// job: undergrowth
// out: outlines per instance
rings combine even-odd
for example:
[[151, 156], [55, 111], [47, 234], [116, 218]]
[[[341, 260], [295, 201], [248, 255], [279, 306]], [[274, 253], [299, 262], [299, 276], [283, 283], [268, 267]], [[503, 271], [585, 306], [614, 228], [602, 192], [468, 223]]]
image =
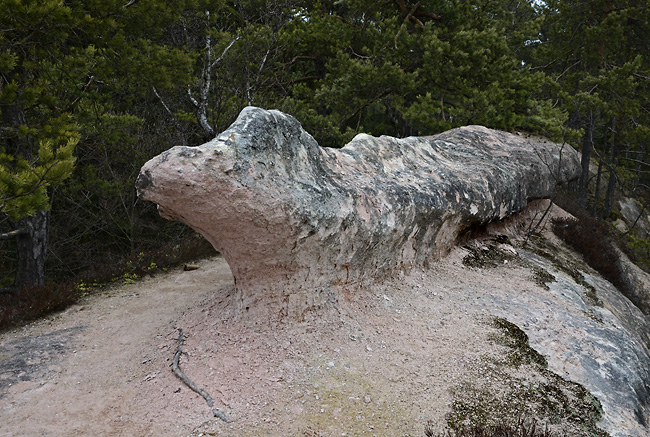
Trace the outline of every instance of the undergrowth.
[[111, 265], [99, 265], [78, 276], [75, 280], [55, 283], [49, 283], [42, 286], [25, 287], [13, 293], [0, 293], [0, 330], [19, 325], [39, 318], [54, 312], [62, 310], [77, 302], [79, 298], [86, 295], [94, 290], [109, 284], [120, 283], [131, 283], [146, 275], [152, 275], [178, 265], [210, 256], [216, 253], [213, 247], [200, 235], [195, 234], [185, 238], [175, 245], [169, 244], [156, 249], [144, 251], [138, 251], [128, 258], [119, 263]]
[[645, 238], [637, 238], [633, 232], [627, 232], [622, 236], [612, 231], [612, 227], [604, 220], [593, 217], [590, 213], [579, 204], [575, 200], [569, 193], [564, 192], [560, 192], [554, 200], [556, 204], [579, 220], [585, 222], [585, 227], [589, 228], [592, 224], [596, 224], [593, 230], [599, 236], [609, 241], [617, 247], [633, 262], [643, 269], [650, 271], [650, 242]]
[[169, 268], [191, 261], [207, 257], [216, 254], [214, 248], [198, 233], [187, 237], [177, 244], [169, 244], [158, 248], [136, 252], [128, 258], [117, 264], [111, 265], [99, 265], [80, 276], [81, 280], [87, 284], [99, 286], [121, 279], [130, 282], [146, 275], [152, 275], [158, 272], [165, 271]]
[[21, 288], [12, 294], [8, 293], [4, 293], [0, 295], [0, 329], [6, 328], [36, 319], [50, 313], [62, 310], [74, 303], [78, 299], [79, 295], [75, 282], [69, 281], [61, 283], [52, 283], [41, 286], [34, 286]]
[[585, 262], [626, 295], [629, 290], [629, 286], [619, 262], [619, 255], [614, 245], [609, 227], [605, 222], [591, 217], [583, 217], [579, 219], [567, 218], [556, 218], [552, 220], [552, 230], [559, 238], [583, 255]]

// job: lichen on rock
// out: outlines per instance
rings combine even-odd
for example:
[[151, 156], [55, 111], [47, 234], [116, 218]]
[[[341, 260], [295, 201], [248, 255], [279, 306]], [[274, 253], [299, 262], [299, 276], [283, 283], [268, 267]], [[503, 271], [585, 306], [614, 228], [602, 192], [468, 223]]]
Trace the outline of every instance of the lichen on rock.
[[445, 254], [466, 229], [506, 217], [524, 208], [529, 200], [550, 196], [556, 185], [579, 177], [579, 158], [573, 147], [556, 144], [540, 138], [511, 134], [476, 126], [457, 128], [432, 137], [392, 138], [360, 134], [341, 149], [321, 148], [293, 116], [248, 106], [225, 132], [200, 147], [175, 147], [146, 162], [136, 183], [139, 197], [158, 203], [161, 216], [184, 222], [205, 236], [226, 258], [234, 274], [241, 310], [253, 309], [261, 303], [282, 313], [300, 314], [306, 309], [337, 301], [337, 288], [355, 289], [362, 284], [423, 266]]

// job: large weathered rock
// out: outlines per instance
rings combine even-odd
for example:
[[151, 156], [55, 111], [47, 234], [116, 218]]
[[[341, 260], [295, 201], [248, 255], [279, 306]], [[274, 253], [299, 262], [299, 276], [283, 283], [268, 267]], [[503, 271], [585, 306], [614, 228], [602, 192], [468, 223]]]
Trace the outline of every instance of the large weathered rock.
[[506, 299], [499, 293], [484, 293], [480, 302], [491, 313], [500, 315], [523, 327], [530, 335], [533, 348], [547, 357], [550, 369], [572, 381], [582, 384], [601, 402], [604, 413], [600, 426], [613, 436], [646, 436], [650, 430], [650, 351], [650, 323], [641, 311], [608, 282], [600, 277], [581, 270], [576, 271], [592, 288], [599, 302], [590, 302], [585, 296], [585, 286], [577, 283], [575, 279], [557, 267], [565, 261], [564, 256], [549, 260], [521, 249], [520, 255], [552, 275], [555, 281], [548, 283], [548, 291], [534, 291], [521, 298], [511, 295]]
[[158, 203], [161, 216], [184, 222], [205, 236], [224, 256], [232, 270], [243, 308], [249, 308], [259, 299], [298, 311], [336, 298], [336, 285], [353, 288], [368, 280], [381, 279], [396, 272], [422, 266], [444, 254], [466, 229], [505, 217], [524, 208], [530, 199], [548, 197], [556, 185], [579, 176], [578, 154], [571, 148], [540, 139], [506, 133], [477, 126], [458, 128], [433, 137], [412, 137], [403, 139], [358, 135], [342, 149], [321, 148], [294, 118], [280, 112], [247, 107], [227, 131], [200, 147], [175, 147], [150, 160], [142, 169], [136, 185], [141, 198]]

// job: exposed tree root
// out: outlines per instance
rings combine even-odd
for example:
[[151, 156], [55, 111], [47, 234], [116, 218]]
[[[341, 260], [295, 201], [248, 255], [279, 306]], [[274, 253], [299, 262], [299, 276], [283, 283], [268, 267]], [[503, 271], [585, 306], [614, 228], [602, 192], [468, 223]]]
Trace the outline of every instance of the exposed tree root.
[[182, 353], [182, 347], [184, 340], [183, 331], [179, 327], [179, 333], [177, 350], [172, 363], [172, 370], [176, 376], [184, 382], [191, 389], [203, 397], [211, 409], [214, 416], [228, 423], [230, 422], [225, 413], [219, 409], [214, 407], [213, 401], [210, 395], [204, 390], [200, 388], [181, 371], [179, 364], [179, 360]]

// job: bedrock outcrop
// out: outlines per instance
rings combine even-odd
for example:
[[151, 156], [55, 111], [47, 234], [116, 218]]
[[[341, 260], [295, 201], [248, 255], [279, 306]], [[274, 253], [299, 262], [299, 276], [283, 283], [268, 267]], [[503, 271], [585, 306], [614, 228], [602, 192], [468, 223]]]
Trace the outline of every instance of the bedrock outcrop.
[[242, 308], [252, 308], [258, 300], [278, 303], [284, 310], [299, 311], [337, 299], [337, 288], [353, 289], [368, 281], [385, 278], [399, 271], [425, 266], [447, 252], [463, 233], [476, 226], [501, 219], [524, 208], [529, 200], [548, 197], [557, 185], [579, 177], [579, 158], [575, 149], [539, 138], [506, 133], [479, 126], [460, 127], [432, 137], [392, 138], [360, 134], [341, 149], [321, 148], [295, 118], [280, 112], [247, 107], [227, 130], [200, 147], [175, 147], [150, 160], [143, 167], [136, 184], [139, 197], [157, 203], [162, 217], [183, 222], [205, 236], [225, 258], [231, 267]]

